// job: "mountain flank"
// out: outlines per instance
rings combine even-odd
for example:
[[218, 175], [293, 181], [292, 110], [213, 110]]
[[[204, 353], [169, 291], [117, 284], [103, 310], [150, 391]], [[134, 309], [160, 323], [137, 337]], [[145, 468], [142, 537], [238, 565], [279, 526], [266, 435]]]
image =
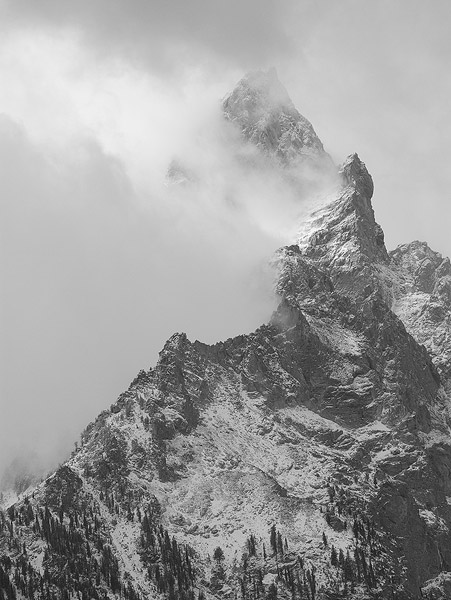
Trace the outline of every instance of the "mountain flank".
[[[332, 600], [341, 598], [395, 600], [451, 598], [451, 448], [450, 439], [451, 343], [451, 263], [419, 241], [388, 252], [372, 206], [373, 181], [359, 155], [352, 153], [336, 171], [336, 184], [326, 192], [319, 207], [300, 224], [296, 240], [279, 250], [273, 259], [279, 305], [269, 321], [252, 333], [208, 345], [176, 332], [166, 343], [154, 368], [139, 373], [128, 389], [84, 431], [74, 455], [53, 474], [0, 514], [0, 599], [86, 600], [107, 598], [150, 599]], [[290, 174], [307, 162], [320, 172], [333, 166], [311, 124], [295, 108], [274, 71], [247, 74], [223, 101], [224, 116], [241, 134], [243, 144], [249, 144]]]

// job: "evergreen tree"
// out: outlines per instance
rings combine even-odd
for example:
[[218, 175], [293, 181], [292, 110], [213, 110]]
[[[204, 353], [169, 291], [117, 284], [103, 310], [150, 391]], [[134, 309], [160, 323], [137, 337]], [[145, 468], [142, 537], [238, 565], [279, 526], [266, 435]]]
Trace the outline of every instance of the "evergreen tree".
[[277, 586], [274, 584], [276, 583], [271, 583], [271, 584], [268, 589], [266, 595], [266, 600], [277, 600]]
[[276, 526], [272, 525], [270, 532], [270, 544], [274, 554], [278, 553], [277, 552], [277, 537]]
[[282, 555], [284, 554], [283, 542], [282, 537], [280, 532], [277, 532], [277, 548], [278, 552]]
[[224, 553], [221, 547], [219, 545], [215, 550], [213, 554], [213, 557], [215, 561], [219, 564], [221, 564], [224, 559]]

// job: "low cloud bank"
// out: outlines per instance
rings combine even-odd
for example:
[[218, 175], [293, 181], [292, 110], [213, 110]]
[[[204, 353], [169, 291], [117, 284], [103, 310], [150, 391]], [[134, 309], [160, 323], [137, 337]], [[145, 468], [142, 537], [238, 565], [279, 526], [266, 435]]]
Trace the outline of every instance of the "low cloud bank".
[[[39, 462], [51, 467], [67, 455], [84, 426], [119, 395], [139, 369], [153, 365], [163, 344], [174, 331], [185, 331], [190, 338], [212, 342], [252, 330], [267, 320], [276, 305], [268, 262], [277, 247], [290, 241], [294, 224], [300, 219], [310, 193], [304, 185], [307, 174], [283, 173], [252, 148], [243, 146], [238, 131], [222, 117], [219, 98], [230, 89], [229, 72], [222, 81], [207, 82], [200, 73], [188, 73], [179, 90], [124, 64], [105, 64], [102, 69], [88, 62], [75, 40], [28, 39], [30, 54], [19, 39], [9, 40], [4, 49], [14, 54], [17, 70], [9, 72], [5, 63], [0, 66], [9, 76], [10, 94], [0, 98], [6, 112], [0, 119], [0, 200], [2, 212], [2, 277], [5, 293], [2, 323], [3, 417], [0, 426], [0, 470], [18, 455], [36, 452]], [[186, 181], [177, 183], [167, 177], [170, 164], [179, 164]], [[38, 79], [30, 65], [39, 54]]]

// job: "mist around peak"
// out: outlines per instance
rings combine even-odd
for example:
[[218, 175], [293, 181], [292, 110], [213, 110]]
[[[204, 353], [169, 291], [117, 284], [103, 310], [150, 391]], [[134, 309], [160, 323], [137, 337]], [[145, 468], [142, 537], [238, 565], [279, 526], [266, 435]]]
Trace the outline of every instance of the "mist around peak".
[[312, 167], [319, 168], [318, 179], [322, 178], [326, 170], [333, 171], [333, 162], [324, 150], [323, 145], [309, 121], [299, 113], [290, 98], [286, 89], [280, 82], [274, 68], [267, 71], [256, 71], [248, 73], [237, 84], [231, 93], [223, 99], [224, 116], [240, 128], [244, 138], [285, 167], [302, 167], [307, 160]]
[[[27, 451], [23, 454], [17, 454], [9, 464], [5, 468], [0, 480], [0, 507], [15, 499], [28, 489], [34, 486], [39, 482], [40, 478], [46, 476], [46, 469], [44, 465], [47, 461], [38, 456], [37, 452]], [[56, 465], [47, 464], [46, 467], [55, 467]]]
[[[245, 106], [242, 107], [250, 109], [254, 108], [279, 110], [283, 108], [290, 111], [296, 110], [286, 89], [280, 81], [276, 69], [273, 67], [266, 70], [257, 70], [246, 73], [231, 92], [224, 97], [223, 102], [227, 115], [227, 108], [231, 109], [236, 102], [241, 100]], [[245, 116], [248, 120], [252, 119], [252, 114], [249, 110]]]
[[[324, 152], [319, 156], [307, 156], [302, 152], [298, 152], [297, 159], [282, 163], [275, 154], [269, 152], [253, 139], [249, 139], [239, 121], [230, 120], [225, 103], [223, 103], [224, 115], [219, 110], [203, 123], [185, 148], [178, 152], [169, 165], [166, 192], [171, 202], [176, 203], [180, 210], [200, 210], [244, 233], [247, 229], [251, 239], [254, 228], [267, 237], [268, 251], [291, 241], [296, 227], [318, 199], [341, 183], [337, 170]], [[253, 122], [250, 115], [245, 123]]]
[[[8, 406], [8, 419], [0, 424], [0, 468], [24, 450], [34, 449], [48, 467], [68, 457], [81, 430], [126, 387], [140, 369], [153, 364], [166, 339], [177, 329], [209, 344], [251, 330], [268, 321], [277, 303], [269, 261], [275, 249], [293, 239], [296, 225], [330, 173], [312, 168], [311, 163], [282, 165], [243, 136], [238, 125], [224, 118], [220, 101], [227, 88], [207, 85], [194, 78], [181, 83], [183, 92], [176, 92], [152, 78], [142, 78], [134, 69], [103, 71], [84, 69], [82, 81], [72, 75], [80, 64], [74, 43], [66, 39], [59, 49], [40, 47], [41, 53], [56, 56], [54, 63], [42, 59], [36, 68], [46, 74], [47, 85], [23, 103], [11, 104], [0, 122], [0, 196], [5, 215], [4, 256], [10, 256], [4, 268], [6, 322], [3, 396]], [[171, 164], [184, 174], [182, 182], [168, 184], [168, 170]], [[54, 89], [46, 64], [60, 70]]]

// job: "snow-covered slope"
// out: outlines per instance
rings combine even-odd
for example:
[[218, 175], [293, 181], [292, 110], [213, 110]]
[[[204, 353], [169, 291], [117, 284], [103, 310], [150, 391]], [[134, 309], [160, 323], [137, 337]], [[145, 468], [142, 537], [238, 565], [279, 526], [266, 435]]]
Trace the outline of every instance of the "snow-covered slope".
[[[371, 204], [373, 180], [356, 153], [338, 170], [339, 185], [301, 226], [296, 243], [279, 250], [274, 260], [280, 303], [270, 322], [253, 333], [208, 346], [175, 333], [164, 346], [155, 369], [140, 372], [127, 390], [84, 431], [78, 449], [67, 463], [0, 519], [0, 588], [27, 598], [187, 598], [264, 598], [319, 599], [351, 598], [420, 599], [422, 588], [437, 599], [448, 584], [451, 567], [451, 462], [449, 396], [449, 262], [417, 242], [388, 253]], [[248, 75], [224, 102], [226, 117], [237, 123], [245, 140], [282, 159], [280, 169], [307, 155], [322, 156], [323, 148], [310, 126], [295, 110], [273, 73]]]

